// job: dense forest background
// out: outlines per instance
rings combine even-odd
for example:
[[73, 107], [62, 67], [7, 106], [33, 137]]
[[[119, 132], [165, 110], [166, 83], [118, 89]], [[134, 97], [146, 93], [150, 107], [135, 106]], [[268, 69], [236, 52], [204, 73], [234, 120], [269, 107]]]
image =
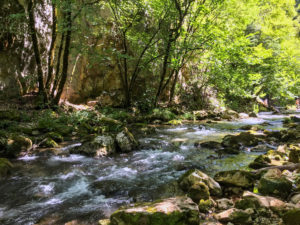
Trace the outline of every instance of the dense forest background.
[[294, 102], [295, 97], [300, 96], [300, 31], [299, 0], [126, 0], [2, 0], [0, 6], [0, 94], [3, 99], [21, 96], [31, 93], [39, 93], [40, 104], [57, 105], [62, 98], [74, 103], [86, 103], [92, 100], [98, 100], [102, 106], [130, 107], [135, 106], [144, 111], [159, 105], [178, 105], [192, 110], [206, 108], [218, 104], [224, 105], [238, 111], [253, 111], [257, 106], [257, 100], [266, 99], [276, 105], [284, 105]]

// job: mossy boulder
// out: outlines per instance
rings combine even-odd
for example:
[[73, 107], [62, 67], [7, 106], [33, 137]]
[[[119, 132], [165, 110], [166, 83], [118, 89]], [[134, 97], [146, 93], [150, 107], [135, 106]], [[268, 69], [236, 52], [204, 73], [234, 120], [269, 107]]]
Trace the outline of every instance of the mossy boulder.
[[111, 136], [107, 135], [101, 135], [103, 136], [98, 136], [94, 137], [91, 141], [89, 140], [85, 141], [82, 145], [74, 148], [70, 150], [70, 153], [87, 155], [88, 156], [97, 157], [101, 157], [111, 155], [115, 153], [116, 152], [116, 148], [114, 139]]
[[233, 170], [229, 171], [225, 171], [219, 172], [215, 175], [214, 179], [219, 183], [222, 185], [227, 186], [234, 186], [244, 188], [248, 188], [253, 187], [255, 181], [255, 177], [251, 172], [240, 170]]
[[300, 148], [298, 144], [298, 146], [296, 145], [290, 145], [289, 148], [289, 162], [298, 163], [300, 162]]
[[258, 186], [258, 191], [263, 194], [268, 195], [277, 196], [283, 198], [287, 198], [292, 189], [292, 182], [287, 179], [283, 176], [282, 175], [280, 170], [276, 169], [269, 169], [266, 174], [263, 175], [259, 181]]
[[216, 204], [213, 199], [212, 200], [211, 198], [206, 200], [202, 199], [200, 200], [198, 206], [200, 212], [203, 213], [207, 213], [213, 209]]
[[283, 215], [283, 220], [285, 225], [300, 225], [300, 208], [296, 209], [294, 209], [290, 210]]
[[116, 142], [118, 147], [121, 152], [130, 152], [136, 149], [137, 149], [138, 145], [138, 142], [137, 142], [132, 134], [132, 133], [129, 132], [127, 128], [123, 128], [125, 129], [121, 132], [117, 134], [116, 138]]
[[261, 155], [257, 157], [256, 157], [254, 161], [253, 162], [249, 164], [249, 167], [253, 169], [258, 169], [267, 167], [271, 166], [271, 159], [266, 155]]
[[170, 125], [176, 125], [174, 126], [182, 125], [182, 121], [180, 120], [170, 120], [172, 121], [168, 121], [167, 124]]
[[199, 170], [195, 169], [193, 169], [186, 172], [186, 173], [182, 175], [178, 182], [182, 190], [188, 192], [191, 187], [195, 184], [200, 183], [204, 183], [208, 188], [211, 195], [216, 196], [220, 196], [222, 195], [222, 191], [220, 186], [215, 180]]
[[251, 216], [253, 213], [253, 211], [251, 210], [244, 210], [233, 208], [231, 208], [216, 215], [215, 218], [219, 221], [223, 223], [227, 223], [230, 222], [236, 225], [252, 224], [252, 220]]
[[194, 202], [198, 202], [202, 199], [205, 200], [209, 199], [210, 196], [209, 189], [205, 183], [201, 182], [196, 182], [198, 183], [195, 183], [191, 186], [189, 188], [187, 192], [187, 194]]
[[198, 110], [200, 111], [193, 111], [194, 118], [198, 120], [203, 120], [207, 118], [208, 118], [209, 115], [207, 111], [203, 110]]
[[172, 198], [160, 200], [150, 203], [141, 203], [126, 207], [121, 208], [112, 214], [110, 218], [111, 225], [167, 225], [199, 225], [199, 215], [198, 206], [190, 198], [184, 197], [175, 197], [177, 198]]
[[239, 209], [245, 209], [252, 208], [252, 209], [267, 208], [276, 209], [284, 207], [286, 203], [282, 201], [279, 199], [269, 196], [263, 196], [247, 191], [246, 190], [243, 194], [242, 198], [235, 203], [235, 207]]
[[15, 158], [19, 156], [22, 152], [27, 152], [28, 150], [32, 148], [32, 142], [29, 138], [19, 135], [12, 135], [12, 136], [8, 138], [6, 147], [2, 154], [3, 155], [9, 158]]
[[13, 169], [13, 165], [8, 159], [4, 158], [0, 158], [0, 178], [5, 177], [10, 174], [12, 169]]
[[242, 146], [247, 146], [249, 147], [257, 145], [259, 142], [260, 141], [258, 136], [249, 132], [243, 132], [238, 135], [227, 135], [223, 138], [222, 142], [222, 146], [226, 148], [229, 148], [238, 149]]

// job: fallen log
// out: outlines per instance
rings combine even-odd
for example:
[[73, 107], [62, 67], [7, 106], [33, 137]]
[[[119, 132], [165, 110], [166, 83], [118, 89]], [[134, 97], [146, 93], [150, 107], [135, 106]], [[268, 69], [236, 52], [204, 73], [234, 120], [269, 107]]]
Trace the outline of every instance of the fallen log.
[[253, 173], [257, 174], [263, 171], [271, 169], [279, 169], [281, 171], [286, 170], [293, 171], [297, 169], [300, 169], [300, 163], [299, 163], [294, 164], [293, 162], [293, 164], [278, 166], [274, 166], [262, 168], [257, 170], [253, 171]]

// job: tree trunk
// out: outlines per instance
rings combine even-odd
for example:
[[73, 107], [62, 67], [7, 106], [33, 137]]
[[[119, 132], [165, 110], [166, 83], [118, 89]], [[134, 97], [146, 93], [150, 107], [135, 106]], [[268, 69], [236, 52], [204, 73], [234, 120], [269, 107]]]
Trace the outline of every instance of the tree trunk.
[[53, 100], [53, 105], [58, 105], [60, 99], [66, 82], [68, 73], [69, 56], [71, 40], [72, 29], [71, 31], [72, 25], [72, 20], [71, 5], [71, 1], [68, 1], [68, 11], [67, 9], [65, 20], [66, 18], [66, 29], [67, 29], [66, 33], [66, 37], [64, 50], [63, 59], [63, 65], [62, 69], [61, 78], [56, 96], [55, 97]]
[[33, 8], [33, 2], [34, 1], [30, 0], [28, 2], [28, 8], [29, 26], [30, 33], [32, 40], [34, 53], [37, 66], [38, 79], [39, 89], [39, 94], [43, 96], [44, 103], [47, 99], [46, 92], [45, 93], [43, 78], [43, 73], [42, 69], [41, 60], [39, 49], [37, 36], [35, 26], [35, 22]]
[[165, 52], [165, 56], [164, 57], [162, 73], [161, 74], [159, 86], [157, 92], [154, 103], [154, 107], [156, 107], [158, 103], [159, 97], [160, 97], [162, 88], [166, 73], [167, 73], [168, 62], [170, 54], [171, 45], [172, 41], [172, 38], [170, 34]]
[[179, 74], [179, 70], [176, 70], [176, 71], [173, 83], [172, 84], [171, 90], [170, 92], [169, 103], [170, 105], [173, 101], [175, 93], [175, 90]]
[[66, 34], [62, 33], [60, 46], [59, 47], [57, 58], [56, 72], [52, 88], [51, 95], [52, 100], [54, 97], [55, 92], [60, 79], [59, 77], [60, 71], [61, 57], [63, 49], [64, 42], [65, 36], [65, 35]]
[[50, 85], [53, 74], [53, 66], [54, 60], [55, 46], [57, 34], [56, 33], [56, 26], [57, 22], [56, 15], [56, 6], [54, 2], [52, 2], [52, 29], [51, 42], [48, 54], [48, 71], [47, 78], [46, 82], [45, 87], [46, 90], [50, 90]]

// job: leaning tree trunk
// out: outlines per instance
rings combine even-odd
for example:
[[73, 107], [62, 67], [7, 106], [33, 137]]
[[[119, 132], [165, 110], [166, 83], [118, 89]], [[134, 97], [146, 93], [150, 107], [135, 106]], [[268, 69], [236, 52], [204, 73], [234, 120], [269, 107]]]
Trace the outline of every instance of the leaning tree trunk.
[[44, 88], [43, 75], [41, 61], [40, 53], [39, 51], [37, 35], [35, 27], [35, 22], [33, 8], [33, 2], [34, 1], [30, 0], [28, 2], [28, 8], [29, 26], [30, 33], [33, 45], [33, 48], [36, 62], [37, 68], [38, 78], [39, 90], [39, 94], [43, 96], [44, 99], [42, 100], [46, 101], [47, 98], [46, 93]]
[[60, 99], [66, 82], [68, 73], [69, 56], [71, 39], [71, 35], [72, 31], [71, 30], [72, 26], [72, 22], [71, 3], [72, 2], [68, 1], [68, 7], [69, 7], [66, 13], [66, 18], [65, 16], [66, 22], [66, 30], [67, 28], [66, 35], [65, 44], [63, 57], [63, 61], [61, 78], [56, 96], [55, 97], [52, 102], [53, 105], [58, 105]]

